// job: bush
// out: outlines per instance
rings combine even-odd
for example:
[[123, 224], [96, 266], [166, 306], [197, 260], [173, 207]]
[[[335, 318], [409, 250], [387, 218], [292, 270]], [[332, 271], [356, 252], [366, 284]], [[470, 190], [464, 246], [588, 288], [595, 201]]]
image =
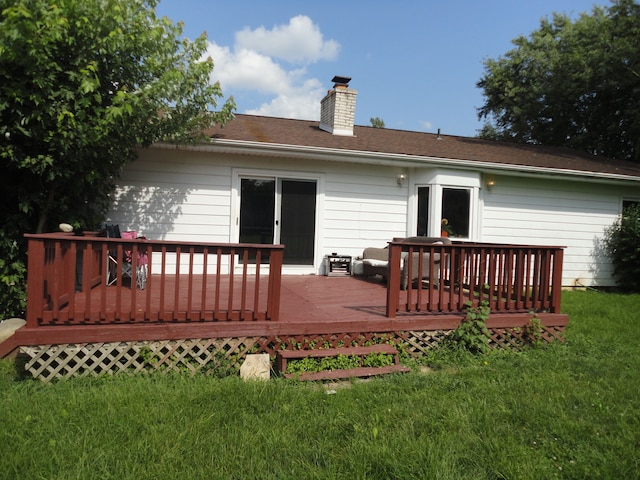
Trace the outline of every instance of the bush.
[[486, 322], [490, 313], [488, 302], [484, 301], [475, 306], [468, 302], [466, 306], [467, 310], [466, 318], [462, 320], [461, 324], [449, 334], [446, 340], [456, 346], [475, 354], [484, 354], [491, 350], [489, 345], [490, 333], [486, 326]]
[[24, 246], [19, 244], [13, 237], [4, 230], [0, 228], [0, 320], [15, 317], [19, 317], [24, 318], [24, 312], [26, 301], [26, 266], [25, 255], [23, 250]]
[[640, 292], [640, 204], [635, 204], [626, 208], [613, 225], [605, 230], [604, 246], [611, 257], [614, 267], [614, 275], [618, 284], [622, 290], [632, 292]]

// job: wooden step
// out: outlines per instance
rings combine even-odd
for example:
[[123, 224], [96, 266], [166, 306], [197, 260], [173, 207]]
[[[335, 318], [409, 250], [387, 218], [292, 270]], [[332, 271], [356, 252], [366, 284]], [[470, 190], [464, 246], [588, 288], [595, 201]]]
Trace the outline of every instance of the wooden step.
[[[276, 361], [277, 368], [284, 377], [310, 381], [319, 380], [342, 379], [356, 377], [368, 377], [376, 375], [410, 371], [410, 369], [399, 364], [398, 350], [394, 346], [387, 344], [378, 344], [369, 346], [303, 350], [281, 350], [277, 352]], [[380, 367], [362, 367], [347, 369], [328, 370], [316, 372], [306, 372], [286, 373], [289, 360], [308, 358], [319, 358], [339, 356], [360, 356], [360, 365], [366, 356], [372, 354], [382, 354], [393, 355], [394, 364]]]
[[400, 365], [389, 365], [380, 367], [361, 367], [352, 369], [338, 370], [329, 370], [316, 372], [294, 373], [285, 374], [284, 378], [292, 378], [303, 381], [309, 381], [332, 380], [354, 378], [364, 378], [379, 375], [395, 373], [403, 373], [410, 372], [410, 368]]

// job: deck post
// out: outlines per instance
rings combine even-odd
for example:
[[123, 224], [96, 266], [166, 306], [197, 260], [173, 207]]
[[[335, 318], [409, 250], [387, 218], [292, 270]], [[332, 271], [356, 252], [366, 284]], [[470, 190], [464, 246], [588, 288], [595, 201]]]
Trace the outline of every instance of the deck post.
[[28, 245], [27, 284], [27, 293], [26, 324], [27, 328], [36, 328], [38, 325], [38, 318], [42, 318], [42, 309], [45, 301], [42, 288], [44, 283], [45, 251], [44, 239], [28, 238]]
[[560, 313], [561, 309], [562, 278], [563, 260], [564, 250], [561, 247], [554, 252], [553, 259], [553, 272], [551, 282], [552, 282], [551, 289], [551, 300], [550, 313]]
[[281, 287], [281, 279], [283, 259], [283, 249], [275, 249], [270, 251], [270, 257], [269, 280], [267, 306], [267, 320], [278, 321], [279, 318]]
[[387, 291], [386, 314], [387, 318], [395, 318], [399, 303], [399, 295], [401, 279], [401, 266], [402, 246], [389, 242], [389, 261], [388, 265], [389, 271], [389, 275], [387, 281]]

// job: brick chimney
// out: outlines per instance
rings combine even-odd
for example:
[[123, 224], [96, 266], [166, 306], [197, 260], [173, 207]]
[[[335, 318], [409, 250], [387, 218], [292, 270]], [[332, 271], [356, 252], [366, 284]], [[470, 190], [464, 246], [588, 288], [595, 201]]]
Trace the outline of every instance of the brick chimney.
[[353, 136], [353, 131], [355, 115], [355, 107], [357, 91], [348, 88], [351, 77], [345, 77], [335, 76], [332, 80], [334, 83], [334, 88], [328, 92], [321, 102], [321, 116], [319, 128], [335, 135], [349, 136]]

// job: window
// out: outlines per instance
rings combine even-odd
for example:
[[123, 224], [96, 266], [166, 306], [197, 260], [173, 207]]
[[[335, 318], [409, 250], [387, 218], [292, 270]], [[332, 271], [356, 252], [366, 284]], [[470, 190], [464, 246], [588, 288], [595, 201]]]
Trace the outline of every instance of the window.
[[441, 219], [443, 231], [447, 232], [448, 236], [458, 238], [470, 238], [470, 209], [471, 193], [469, 189], [463, 188], [442, 188], [442, 214]]
[[478, 215], [480, 208], [480, 174], [475, 172], [463, 172], [443, 170], [423, 170], [411, 176], [415, 183], [414, 194], [409, 198], [408, 212], [415, 222], [409, 228], [407, 233], [412, 235], [436, 237], [444, 234], [456, 239], [472, 241], [478, 239], [480, 222]]
[[427, 236], [429, 227], [429, 203], [430, 187], [418, 187], [418, 195], [417, 218], [417, 236]]

